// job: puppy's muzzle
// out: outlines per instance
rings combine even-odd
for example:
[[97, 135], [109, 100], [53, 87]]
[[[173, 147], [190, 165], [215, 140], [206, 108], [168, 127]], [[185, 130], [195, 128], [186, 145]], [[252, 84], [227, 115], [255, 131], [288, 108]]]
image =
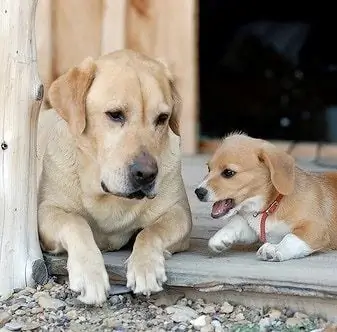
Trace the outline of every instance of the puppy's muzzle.
[[196, 189], [195, 192], [196, 195], [200, 201], [206, 201], [208, 193], [208, 190], [202, 187], [200, 187]]
[[129, 173], [130, 181], [134, 188], [147, 188], [152, 185], [153, 185], [156, 179], [158, 172], [158, 168], [156, 160], [147, 152], [141, 152], [133, 161], [129, 168]]

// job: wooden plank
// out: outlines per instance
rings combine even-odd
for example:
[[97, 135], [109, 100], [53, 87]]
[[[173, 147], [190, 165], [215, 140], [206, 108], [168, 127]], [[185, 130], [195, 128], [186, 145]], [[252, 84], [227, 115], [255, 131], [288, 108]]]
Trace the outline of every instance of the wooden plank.
[[[207, 241], [223, 225], [221, 220], [215, 220], [210, 217], [211, 204], [198, 202], [193, 190], [206, 171], [206, 163], [208, 156], [204, 155], [183, 158], [183, 165], [182, 172], [193, 214], [194, 224], [192, 235], [192, 245], [188, 252], [174, 254], [167, 262], [168, 287], [183, 287], [209, 294], [214, 293], [219, 294], [219, 291], [231, 292], [238, 295], [243, 293], [248, 298], [251, 293], [256, 297], [266, 295], [275, 296], [279, 295], [297, 297], [297, 302], [305, 301], [298, 299], [317, 297], [323, 300], [330, 299], [337, 301], [337, 251], [321, 254], [313, 255], [307, 258], [277, 263], [258, 261], [255, 254], [257, 246], [253, 246], [245, 248], [239, 247], [220, 255], [215, 255], [208, 250]], [[125, 283], [125, 260], [131, 252], [127, 250], [103, 254], [111, 282]], [[65, 257], [45, 255], [51, 273], [61, 275], [67, 274]], [[319, 171], [326, 169], [303, 161], [298, 164], [304, 168]]]
[[127, 24], [126, 29], [126, 47], [142, 52], [150, 56], [162, 58], [166, 61], [177, 78], [177, 86], [183, 100], [183, 104], [181, 120], [182, 150], [184, 154], [189, 155], [196, 153], [197, 145], [197, 124], [198, 120], [197, 103], [197, 91], [198, 87], [197, 76], [197, 28], [198, 26], [196, 17], [198, 4], [197, 1], [184, 0], [172, 0], [168, 1], [156, 0], [128, 0], [126, 19]]
[[[315, 296], [323, 298], [337, 298], [337, 281], [335, 277], [337, 272], [337, 253], [327, 253], [309, 257], [301, 260], [278, 263], [273, 263], [256, 260], [255, 251], [247, 250], [232, 250], [223, 255], [213, 256], [207, 251], [207, 241], [194, 239], [188, 252], [174, 254], [166, 263], [168, 280], [167, 285], [173, 287], [189, 287], [203, 291], [217, 291], [221, 290], [248, 291], [305, 296]], [[125, 280], [125, 262], [131, 251], [123, 250], [116, 252], [103, 254], [107, 270], [112, 280]], [[55, 275], [66, 275], [66, 256], [59, 256], [45, 255], [46, 261], [51, 273]]]
[[52, 0], [52, 8], [53, 52], [53, 78], [57, 77], [71, 67], [81, 62], [85, 57], [89, 56], [98, 57], [101, 52], [101, 39], [102, 7], [102, 0]]
[[126, 4], [126, 0], [103, 0], [102, 32], [101, 54], [106, 54], [115, 51], [119, 49], [125, 48], [125, 42], [126, 38], [125, 34]]

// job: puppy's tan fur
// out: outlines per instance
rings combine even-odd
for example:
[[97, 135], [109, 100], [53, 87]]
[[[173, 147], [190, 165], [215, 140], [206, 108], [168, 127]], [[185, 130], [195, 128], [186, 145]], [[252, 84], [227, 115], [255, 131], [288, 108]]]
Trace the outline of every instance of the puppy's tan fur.
[[[129, 50], [122, 50], [103, 56], [96, 60], [88, 58], [57, 79], [49, 89], [49, 99], [53, 109], [40, 113], [38, 141], [39, 174], [38, 224], [41, 243], [44, 250], [54, 253], [68, 252], [68, 269], [71, 289], [81, 292], [80, 299], [87, 303], [100, 303], [105, 300], [109, 282], [100, 250], [117, 250], [127, 243], [132, 235], [141, 228], [127, 263], [127, 282], [134, 292], [148, 294], [161, 290], [166, 278], [164, 264], [164, 251], [177, 252], [188, 248], [191, 225], [191, 214], [181, 175], [179, 124], [179, 95], [175, 88], [172, 75], [164, 64]], [[105, 182], [112, 192], [127, 192], [129, 187], [128, 180], [128, 166], [136, 155], [145, 149], [158, 163], [158, 174], [154, 191], [157, 196], [153, 199], [129, 199], [107, 194], [101, 189], [101, 180]], [[121, 110], [127, 120], [122, 124], [111, 121], [105, 112], [111, 110]], [[157, 127], [156, 120], [163, 111], [170, 116], [167, 122]]]
[[[281, 201], [277, 210], [267, 218], [267, 243], [262, 246], [257, 254], [261, 259], [276, 261], [303, 257], [316, 251], [323, 250], [337, 249], [337, 172], [316, 173], [303, 170], [295, 165], [294, 159], [288, 154], [267, 141], [250, 137], [243, 134], [232, 134], [225, 138], [208, 163], [209, 172], [200, 186], [208, 190], [207, 201], [213, 202], [228, 198], [234, 198], [236, 206], [228, 218], [222, 217], [227, 221], [228, 225], [210, 240], [210, 247], [216, 251], [221, 251], [229, 248], [233, 243], [252, 243], [258, 240], [260, 233], [260, 227], [261, 213], [254, 218], [253, 213], [264, 211], [276, 198], [280, 194], [285, 195]], [[226, 169], [234, 170], [236, 174], [230, 178], [225, 178], [221, 173]]]

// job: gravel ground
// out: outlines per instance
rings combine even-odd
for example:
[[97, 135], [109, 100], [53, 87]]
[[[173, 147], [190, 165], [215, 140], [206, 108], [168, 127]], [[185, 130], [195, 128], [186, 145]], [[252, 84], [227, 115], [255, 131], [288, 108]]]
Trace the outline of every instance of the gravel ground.
[[240, 332], [257, 331], [285, 331], [289, 332], [304, 331], [318, 331], [336, 332], [337, 328], [333, 326], [326, 328], [327, 323], [318, 317], [311, 317], [299, 312], [294, 312], [286, 308], [282, 310], [267, 308], [260, 310], [232, 304], [225, 302], [221, 304], [207, 303], [200, 299], [195, 301], [187, 299], [181, 294], [172, 292], [159, 294], [150, 298], [135, 296], [129, 293], [110, 295], [108, 301], [101, 306], [88, 306], [81, 303], [76, 299], [76, 294], [69, 290], [67, 284], [58, 284], [52, 280], [42, 287], [22, 289], [16, 291], [11, 298], [0, 303], [0, 332], [13, 331], [46, 331], [50, 332], [63, 331], [156, 331], [160, 332], [169, 331], [192, 331], [211, 332], [234, 331]]

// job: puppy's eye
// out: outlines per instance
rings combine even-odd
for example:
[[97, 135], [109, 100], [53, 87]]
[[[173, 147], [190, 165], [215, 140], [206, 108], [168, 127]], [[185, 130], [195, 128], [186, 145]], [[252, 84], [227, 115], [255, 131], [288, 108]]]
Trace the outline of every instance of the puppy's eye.
[[224, 178], [229, 178], [233, 177], [236, 173], [235, 171], [229, 169], [225, 169], [221, 174]]
[[107, 111], [106, 114], [110, 120], [115, 122], [124, 123], [125, 121], [125, 117], [123, 112], [121, 111]]
[[165, 113], [163, 113], [159, 115], [156, 120], [155, 123], [157, 126], [162, 125], [164, 125], [167, 121], [169, 117], [169, 114]]
[[210, 172], [210, 168], [208, 164], [207, 165], [208, 172]]

